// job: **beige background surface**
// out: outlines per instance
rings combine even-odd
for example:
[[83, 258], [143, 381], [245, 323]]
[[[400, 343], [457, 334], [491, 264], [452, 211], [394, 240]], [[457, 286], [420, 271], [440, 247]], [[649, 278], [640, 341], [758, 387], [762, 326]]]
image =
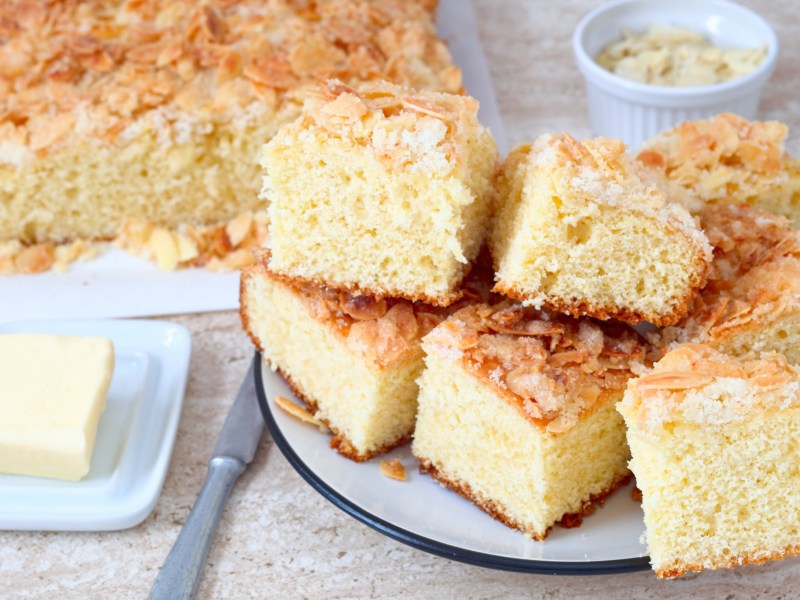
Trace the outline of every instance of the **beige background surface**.
[[[793, 559], [757, 567], [695, 575], [673, 582], [660, 582], [650, 573], [572, 578], [497, 572], [448, 561], [394, 542], [345, 515], [303, 482], [275, 447], [265, 442], [235, 489], [212, 550], [199, 593], [200, 598], [510, 598], [795, 598], [800, 588], [800, 560]], [[155, 510], [142, 525], [126, 531], [103, 533], [54, 533], [0, 532], [0, 598], [144, 598], [201, 486], [209, 453], [253, 350], [240, 328], [237, 315], [230, 312], [169, 318], [190, 328], [194, 346], [188, 392], [168, 477]], [[579, 137], [589, 134], [584, 88], [571, 59], [570, 35], [579, 18], [597, 1], [507, 0], [474, 0], [483, 43], [511, 144], [547, 131], [568, 131]], [[745, 1], [774, 24], [782, 45], [781, 61], [762, 102], [762, 117], [779, 118], [800, 130], [800, 38], [797, 34], [797, 0]]]

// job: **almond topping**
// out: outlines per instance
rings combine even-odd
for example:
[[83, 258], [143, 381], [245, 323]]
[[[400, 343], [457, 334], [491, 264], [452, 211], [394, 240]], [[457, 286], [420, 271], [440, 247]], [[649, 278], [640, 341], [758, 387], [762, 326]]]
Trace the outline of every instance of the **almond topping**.
[[[232, 110], [255, 101], [269, 108], [279, 104], [290, 110], [278, 119], [289, 121], [296, 117], [307, 89], [322, 79], [337, 77], [349, 86], [386, 79], [411, 88], [460, 92], [460, 75], [443, 43], [437, 40], [431, 14], [417, 3], [390, 2], [385, 10], [363, 1], [352, 7], [326, 3], [264, 2], [260, 0], [219, 0], [195, 3], [155, 0], [40, 2], [27, 0], [0, 2], [0, 105], [0, 114], [11, 107], [25, 143], [30, 136], [29, 125], [38, 115], [49, 120], [63, 114], [83, 124], [69, 136], [112, 143], [139, 118], [146, 129], [167, 129], [174, 121], [151, 119], [146, 109], [163, 106], [188, 114], [174, 116], [194, 122], [205, 105], [197, 100], [208, 99], [220, 110]], [[405, 108], [447, 119], [459, 113], [410, 97]], [[152, 88], [160, 75], [174, 77], [201, 90], [193, 93]], [[253, 85], [245, 98], [220, 95], [220, 87], [231, 80]], [[107, 93], [118, 88], [129, 90], [137, 105], [123, 109]], [[40, 133], [36, 139], [42, 151], [60, 139]]]
[[400, 481], [406, 481], [407, 477], [405, 468], [401, 462], [396, 458], [388, 460], [381, 460], [379, 467], [380, 473], [385, 477]]
[[397, 303], [388, 310], [385, 315], [385, 319], [393, 324], [401, 336], [406, 342], [410, 342], [418, 337], [419, 326], [412, 305], [405, 303]]
[[342, 311], [354, 319], [359, 320], [367, 320], [378, 319], [387, 313], [387, 303], [384, 299], [379, 300], [371, 296], [359, 295], [352, 295], [346, 292], [341, 292], [339, 296], [339, 300]]
[[544, 336], [559, 335], [564, 331], [562, 326], [557, 323], [537, 320], [531, 321], [518, 321], [505, 324], [503, 323], [497, 323], [490, 321], [489, 326], [494, 332], [522, 336]]
[[293, 401], [283, 396], [276, 396], [274, 400], [275, 405], [279, 407], [285, 413], [305, 423], [313, 425], [323, 431], [327, 431], [327, 426], [313, 415], [309, 410]]
[[587, 355], [583, 352], [575, 350], [576, 351], [568, 351], [553, 353], [549, 359], [553, 366], [558, 366], [570, 363], [580, 364], [587, 359]]
[[49, 270], [53, 265], [55, 261], [55, 253], [53, 244], [47, 243], [43, 243], [25, 247], [20, 251], [15, 260], [15, 265], [17, 272], [30, 274], [43, 272]]
[[169, 231], [163, 228], [156, 228], [152, 232], [148, 241], [148, 245], [152, 251], [158, 265], [162, 270], [169, 271], [175, 270], [179, 262], [179, 254], [177, 241]]
[[750, 380], [751, 384], [760, 387], [771, 387], [784, 385], [790, 381], [790, 377], [786, 373], [778, 375], [763, 375], [754, 377]]
[[250, 233], [254, 221], [252, 213], [243, 213], [243, 214], [226, 223], [225, 230], [230, 243], [234, 248], [239, 246], [246, 238]]
[[648, 375], [639, 379], [637, 384], [640, 389], [685, 389], [702, 387], [710, 383], [714, 380], [713, 376], [708, 374], [697, 372], [684, 372], [675, 371], [671, 372], [659, 372]]

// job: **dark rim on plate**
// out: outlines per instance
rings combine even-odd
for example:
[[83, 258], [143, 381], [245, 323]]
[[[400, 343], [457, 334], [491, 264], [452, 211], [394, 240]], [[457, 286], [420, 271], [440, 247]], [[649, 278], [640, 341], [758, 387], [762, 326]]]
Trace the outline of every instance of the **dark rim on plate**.
[[334, 490], [303, 462], [283, 434], [272, 414], [263, 384], [261, 353], [257, 351], [256, 358], [261, 368], [253, 369], [259, 406], [269, 432], [276, 444], [290, 464], [308, 484], [339, 509], [388, 537], [420, 550], [455, 561], [491, 569], [554, 575], [589, 575], [614, 574], [649, 570], [649, 557], [645, 557], [589, 562], [546, 561], [514, 558], [478, 552], [446, 544], [411, 532], [382, 519], [363, 509]]

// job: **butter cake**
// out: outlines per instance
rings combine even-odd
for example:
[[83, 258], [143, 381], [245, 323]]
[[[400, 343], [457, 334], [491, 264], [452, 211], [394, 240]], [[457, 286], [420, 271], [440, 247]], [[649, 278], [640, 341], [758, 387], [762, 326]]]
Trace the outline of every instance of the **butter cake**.
[[791, 364], [800, 363], [800, 238], [787, 219], [746, 205], [710, 205], [700, 214], [701, 225], [716, 250], [707, 285], [694, 300], [689, 315], [675, 326], [666, 328], [661, 334], [664, 346], [690, 342], [706, 344], [741, 357], [751, 352], [774, 351], [785, 354]]
[[680, 577], [688, 571], [734, 567], [800, 554], [800, 513], [797, 502], [800, 495], [800, 459], [796, 451], [800, 438], [800, 376], [781, 354], [763, 353], [759, 359], [741, 360], [722, 354], [705, 345], [689, 345], [678, 348], [664, 356], [647, 375], [630, 381], [619, 409], [625, 418], [632, 457], [630, 465], [642, 494], [647, 543], [652, 566], [658, 577]]
[[440, 305], [448, 305], [458, 298], [457, 288], [483, 243], [498, 155], [493, 138], [477, 119], [478, 102], [467, 96], [419, 91], [382, 82], [371, 82], [354, 89], [332, 79], [307, 99], [303, 115], [278, 133], [264, 148], [262, 163], [265, 173], [262, 195], [269, 200], [271, 269], [287, 276], [378, 297], [398, 297]]
[[[45, 245], [37, 252], [38, 266], [54, 257], [51, 245], [78, 239], [114, 238], [128, 219], [143, 220], [153, 227], [173, 230], [181, 226], [223, 225], [245, 212], [266, 208], [258, 194], [260, 179], [258, 160], [261, 145], [298, 116], [308, 89], [333, 75], [350, 84], [380, 78], [417, 87], [460, 93], [462, 81], [445, 45], [435, 36], [434, 3], [429, 0], [323, 0], [313, 3], [257, 0], [194, 2], [187, 0], [91, 0], [80, 2], [12, 0], [0, 3], [0, 242]], [[184, 251], [187, 262], [196, 258], [194, 251]]]
[[416, 380], [423, 368], [423, 353], [418, 340], [442, 319], [432, 308], [402, 300], [357, 296], [342, 291], [288, 279], [271, 271], [268, 256], [262, 256], [258, 262], [242, 270], [240, 308], [244, 328], [272, 368], [278, 370], [318, 419], [325, 423], [333, 433], [332, 447], [349, 458], [360, 462], [410, 440], [414, 426], [418, 388]]
[[602, 500], [629, 480], [624, 423], [614, 408], [637, 364], [647, 360], [647, 347], [635, 331], [622, 323], [606, 323], [541, 312], [506, 300], [492, 306], [473, 304], [460, 310], [431, 331], [423, 340], [426, 367], [421, 377], [417, 422], [411, 449], [423, 470], [498, 520], [540, 541], [554, 524], [575, 526]]
[[668, 199], [666, 179], [627, 156], [623, 142], [601, 138], [578, 142], [568, 135], [542, 135], [532, 144], [522, 144], [512, 151], [502, 168], [498, 183], [499, 207], [490, 241], [497, 274], [496, 291], [538, 307], [543, 305], [575, 316], [586, 315], [602, 319], [615, 318], [634, 323], [644, 320], [661, 326], [675, 322], [685, 315], [695, 293], [705, 282], [712, 249], [683, 206]]
[[785, 124], [774, 121], [748, 121], [736, 115], [725, 113], [708, 120], [689, 121], [663, 133], [643, 145], [643, 149], [638, 156], [639, 160], [665, 173], [671, 183], [693, 213], [700, 213], [708, 203], [749, 204], [789, 218], [795, 225], [800, 224], [800, 161], [785, 153], [784, 143], [788, 130]]

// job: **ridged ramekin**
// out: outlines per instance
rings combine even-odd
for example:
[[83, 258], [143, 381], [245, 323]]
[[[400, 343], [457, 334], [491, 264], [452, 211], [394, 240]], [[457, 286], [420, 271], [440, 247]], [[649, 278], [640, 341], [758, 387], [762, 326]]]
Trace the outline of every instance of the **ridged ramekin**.
[[[687, 120], [707, 118], [722, 112], [732, 112], [750, 120], [755, 119], [762, 92], [776, 65], [779, 46], [774, 30], [765, 20], [751, 10], [726, 0], [620, 0], [604, 4], [586, 15], [580, 22], [573, 35], [573, 50], [576, 63], [586, 82], [590, 119], [594, 134], [623, 140], [634, 151], [641, 143], [664, 130]], [[633, 82], [613, 74], [596, 63], [595, 58], [607, 45], [621, 39], [623, 27], [643, 31], [653, 24], [674, 26], [700, 32], [714, 45], [723, 48], [741, 48], [767, 46], [767, 57], [755, 70], [740, 78], [713, 85], [690, 87], [666, 87]]]

